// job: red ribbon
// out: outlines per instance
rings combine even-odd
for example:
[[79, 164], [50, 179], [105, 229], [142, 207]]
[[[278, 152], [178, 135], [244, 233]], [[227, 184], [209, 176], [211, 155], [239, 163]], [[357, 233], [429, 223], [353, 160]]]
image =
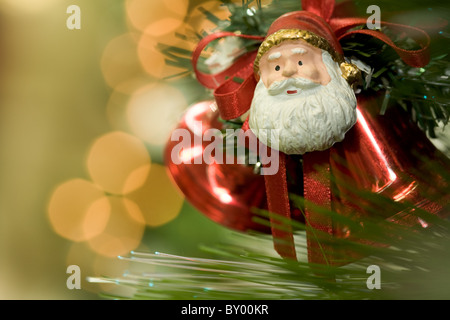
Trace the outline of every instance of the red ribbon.
[[[262, 42], [265, 38], [260, 36], [243, 35], [230, 32], [219, 32], [207, 36], [200, 41], [193, 54], [192, 60], [194, 71], [198, 81], [204, 86], [211, 89], [215, 89], [214, 94], [221, 118], [228, 120], [238, 118], [248, 110], [253, 98], [253, 93], [256, 86], [256, 80], [253, 75], [253, 64], [257, 51], [250, 52], [245, 54], [241, 57], [227, 69], [217, 74], [206, 74], [198, 70], [197, 65], [199, 59], [202, 52], [207, 45], [216, 40], [231, 36], [255, 40]], [[236, 82], [235, 78], [245, 79], [241, 84]]]
[[362, 18], [346, 18], [340, 19], [336, 18], [329, 21], [339, 40], [354, 34], [362, 34], [374, 37], [384, 42], [394, 49], [402, 60], [407, 64], [414, 67], [422, 67], [428, 64], [430, 58], [429, 54], [430, 38], [427, 32], [421, 29], [415, 27], [380, 21], [380, 24], [389, 27], [413, 38], [422, 48], [418, 50], [406, 50], [399, 47], [387, 36], [381, 32], [376, 30], [361, 30], [347, 31], [350, 29], [365, 24], [367, 20]]
[[[256, 40], [262, 42], [265, 37], [238, 34], [227, 32], [218, 32], [210, 35], [201, 40], [193, 54], [192, 61], [195, 73], [199, 82], [206, 87], [214, 90], [214, 94], [221, 118], [226, 120], [238, 118], [249, 110], [257, 82], [253, 73], [253, 67], [256, 51], [246, 53], [227, 69], [217, 74], [212, 75], [203, 73], [198, 70], [197, 65], [201, 53], [206, 46], [215, 40], [230, 36]], [[429, 52], [430, 38], [424, 30], [414, 27], [380, 21], [381, 24], [411, 37], [420, 45], [421, 49], [417, 50], [407, 50], [400, 48], [387, 36], [380, 31], [374, 30], [349, 30], [355, 27], [365, 25], [367, 20], [363, 18], [351, 17], [342, 18], [332, 15], [342, 11], [343, 5], [335, 5], [335, 0], [302, 0], [303, 9], [316, 15], [318, 19], [323, 19], [329, 24], [339, 41], [345, 37], [355, 34], [361, 34], [374, 37], [384, 42], [394, 49], [402, 60], [407, 64], [414, 67], [424, 67], [430, 60]], [[332, 194], [330, 184], [330, 179], [326, 178], [330, 171], [329, 151], [320, 152], [316, 151], [303, 155], [304, 196], [306, 201], [327, 208], [331, 208], [332, 202]], [[330, 264], [326, 246], [320, 242], [320, 234], [333, 234], [333, 228], [331, 219], [316, 212], [306, 205], [305, 210], [306, 224], [311, 227], [307, 229], [308, 257], [310, 262]], [[280, 163], [278, 173], [274, 175], [264, 175], [269, 212], [289, 220], [291, 216], [286, 177], [285, 159], [286, 155], [280, 152]], [[295, 247], [292, 232], [289, 226], [283, 224], [272, 214], [271, 219], [275, 250], [283, 257], [290, 259], [296, 259]], [[248, 129], [248, 118], [243, 127], [244, 130]], [[236, 82], [235, 77], [243, 79], [242, 83]], [[279, 152], [274, 149], [270, 152]]]

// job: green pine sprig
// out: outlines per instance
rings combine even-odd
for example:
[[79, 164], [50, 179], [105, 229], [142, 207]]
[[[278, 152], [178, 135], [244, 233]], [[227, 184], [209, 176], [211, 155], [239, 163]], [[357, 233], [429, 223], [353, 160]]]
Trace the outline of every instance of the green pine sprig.
[[[440, 219], [432, 228], [418, 231], [405, 228], [393, 223], [384, 222], [371, 230], [371, 238], [378, 239], [388, 232], [395, 232], [399, 239], [391, 239], [388, 247], [372, 247], [362, 244], [353, 244], [353, 249], [366, 254], [363, 258], [341, 267], [310, 264], [306, 262], [305, 249], [305, 234], [301, 231], [296, 232], [296, 245], [302, 261], [298, 262], [284, 260], [272, 254], [268, 249], [272, 248], [271, 239], [266, 236], [257, 234], [231, 234], [229, 243], [201, 247], [211, 258], [184, 257], [163, 253], [132, 252], [129, 256], [120, 258], [140, 267], [147, 266], [152, 271], [141, 273], [129, 272], [118, 278], [92, 277], [88, 280], [93, 283], [110, 283], [116, 285], [118, 289], [132, 289], [132, 293], [127, 295], [102, 293], [102, 297], [111, 299], [186, 300], [293, 300], [324, 299], [331, 300], [394, 299], [448, 299], [450, 292], [448, 266], [450, 262], [450, 256], [447, 249], [450, 242], [449, 223]], [[370, 289], [368, 267], [376, 265], [380, 270], [380, 289]]]

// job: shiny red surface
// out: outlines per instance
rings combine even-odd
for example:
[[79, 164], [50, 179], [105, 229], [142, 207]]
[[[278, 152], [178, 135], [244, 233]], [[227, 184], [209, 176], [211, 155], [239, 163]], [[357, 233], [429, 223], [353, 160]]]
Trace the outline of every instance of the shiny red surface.
[[[333, 176], [337, 179], [334, 206], [336, 211], [342, 214], [357, 216], [376, 216], [408, 225], [419, 225], [426, 228], [429, 224], [412, 214], [416, 208], [420, 208], [430, 213], [445, 217], [449, 215], [450, 195], [442, 192], [448, 189], [448, 182], [439, 173], [450, 173], [450, 161], [439, 151], [433, 145], [422, 131], [411, 121], [409, 116], [399, 105], [390, 107], [384, 116], [379, 114], [380, 99], [358, 97], [358, 122], [347, 135], [343, 142], [335, 145], [332, 149], [331, 161], [333, 170]], [[371, 203], [370, 197], [364, 197], [361, 191], [376, 193], [390, 200], [385, 206], [375, 208], [377, 203]], [[342, 236], [346, 236], [347, 229], [336, 228], [335, 233]], [[402, 203], [402, 210], [398, 213], [398, 208], [394, 203]]]
[[[169, 141], [165, 153], [165, 160], [169, 170], [175, 182], [191, 204], [204, 214], [214, 221], [233, 229], [244, 231], [249, 229], [269, 232], [269, 228], [253, 222], [251, 210], [253, 207], [266, 208], [266, 200], [263, 176], [253, 173], [253, 168], [242, 164], [206, 164], [202, 157], [204, 149], [212, 142], [202, 141], [201, 136], [207, 129], [222, 127], [222, 123], [217, 120], [218, 112], [211, 111], [212, 101], [205, 101], [192, 106], [187, 112], [179, 124], [178, 129], [187, 129], [191, 134], [192, 152], [186, 151], [180, 152], [180, 157], [187, 162], [186, 154], [192, 157], [191, 164], [174, 164], [177, 160], [173, 158], [172, 149], [179, 141]], [[198, 163], [194, 163], [196, 158]]]

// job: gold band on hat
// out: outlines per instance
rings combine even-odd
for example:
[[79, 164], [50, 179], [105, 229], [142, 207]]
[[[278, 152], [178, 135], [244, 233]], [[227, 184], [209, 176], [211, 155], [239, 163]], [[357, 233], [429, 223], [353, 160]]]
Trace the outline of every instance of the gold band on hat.
[[343, 61], [340, 65], [340, 69], [342, 73], [342, 76], [352, 88], [355, 88], [362, 83], [362, 78], [360, 69], [355, 65], [350, 63], [344, 62]]

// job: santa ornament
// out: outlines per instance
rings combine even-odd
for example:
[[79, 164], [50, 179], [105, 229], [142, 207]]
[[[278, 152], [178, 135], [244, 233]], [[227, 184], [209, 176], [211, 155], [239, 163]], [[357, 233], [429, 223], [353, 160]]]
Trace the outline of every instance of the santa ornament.
[[[333, 247], [333, 238], [352, 238], [351, 230], [327, 215], [326, 211], [335, 211], [343, 216], [360, 217], [371, 215], [360, 205], [363, 200], [356, 199], [352, 190], [363, 190], [384, 195], [396, 201], [408, 201], [431, 213], [443, 215], [448, 196], [430, 200], [422, 198], [422, 191], [430, 186], [411, 172], [413, 168], [420, 169], [420, 164], [412, 161], [402, 149], [401, 143], [407, 142], [408, 136], [422, 137], [415, 147], [420, 152], [431, 154], [436, 151], [420, 131], [410, 124], [401, 128], [393, 128], [393, 120], [402, 118], [398, 110], [383, 118], [377, 114], [380, 105], [377, 98], [354, 93], [362, 79], [360, 70], [345, 59], [340, 40], [355, 33], [375, 37], [392, 47], [406, 64], [416, 67], [424, 67], [429, 61], [429, 38], [426, 32], [418, 28], [383, 22], [380, 24], [408, 34], [422, 47], [418, 50], [410, 51], [397, 47], [389, 37], [377, 30], [351, 29], [366, 23], [365, 18], [345, 17], [336, 14], [334, 0], [303, 0], [301, 10], [284, 14], [272, 23], [266, 35], [258, 36], [221, 32], [209, 35], [200, 41], [193, 55], [192, 61], [197, 79], [202, 85], [213, 90], [218, 113], [210, 110], [208, 102], [199, 104], [189, 110], [179, 127], [189, 129], [193, 136], [197, 135], [192, 119], [203, 123], [203, 129], [220, 127], [219, 116], [224, 120], [240, 119], [244, 121], [242, 128], [269, 150], [270, 155], [276, 154], [277, 170], [270, 172], [266, 170], [272, 163], [263, 160], [262, 174], [255, 174], [251, 168], [236, 164], [183, 164], [173, 157], [174, 141], [169, 142], [166, 151], [166, 162], [176, 182], [194, 205], [214, 220], [240, 230], [259, 228], [250, 222], [251, 207], [268, 208], [275, 250], [285, 259], [297, 259], [291, 226], [281, 221], [302, 220], [307, 226], [308, 260], [312, 263], [337, 265], [349, 262], [353, 255], [344, 249]], [[226, 37], [237, 37], [260, 42], [258, 50], [245, 53], [227, 69], [216, 74], [207, 74], [199, 71], [197, 67], [199, 57], [205, 47], [213, 41]], [[386, 217], [410, 225], [425, 223], [408, 212], [392, 212], [387, 209]], [[289, 198], [290, 193], [298, 194], [306, 200], [301, 212], [295, 211]], [[445, 184], [441, 177], [430, 175], [435, 187]], [[436, 161], [448, 168], [448, 160], [435, 156]], [[191, 150], [206, 150], [203, 142], [193, 146]], [[197, 189], [188, 183], [195, 179], [199, 185]], [[399, 135], [406, 139], [394, 141]], [[292, 179], [302, 182], [292, 184]]]

